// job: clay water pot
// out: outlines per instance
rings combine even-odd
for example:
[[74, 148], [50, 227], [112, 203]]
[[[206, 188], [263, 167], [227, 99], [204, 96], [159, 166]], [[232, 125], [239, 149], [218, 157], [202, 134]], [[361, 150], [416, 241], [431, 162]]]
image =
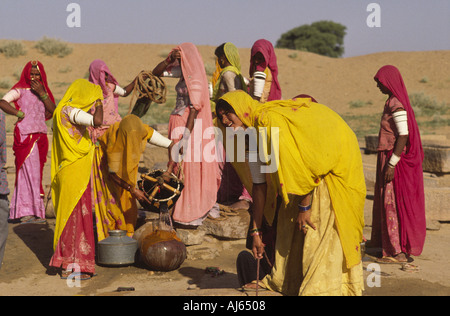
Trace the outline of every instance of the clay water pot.
[[179, 268], [186, 258], [186, 248], [183, 242], [181, 242], [174, 231], [155, 230], [156, 231], [142, 239], [140, 246], [140, 255], [143, 262], [149, 269], [157, 271], [171, 271]]

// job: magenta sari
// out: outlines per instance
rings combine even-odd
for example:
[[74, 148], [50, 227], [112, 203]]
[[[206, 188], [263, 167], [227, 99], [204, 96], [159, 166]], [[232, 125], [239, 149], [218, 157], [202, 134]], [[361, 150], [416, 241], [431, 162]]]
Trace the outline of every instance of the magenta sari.
[[[399, 70], [395, 67], [389, 65], [381, 68], [374, 77], [391, 91], [393, 95], [400, 101], [407, 113], [408, 119], [409, 140], [399, 162], [396, 166], [394, 178], [392, 182], [393, 192], [389, 191], [389, 185], [384, 184], [382, 174], [384, 165], [389, 159], [392, 154], [392, 150], [386, 153], [386, 157], [379, 157], [377, 171], [377, 180], [373, 212], [374, 216], [373, 220], [372, 239], [375, 243], [383, 238], [391, 239], [382, 243], [386, 245], [398, 244], [398, 247], [383, 247], [384, 254], [390, 256], [398, 254], [399, 250], [405, 254], [417, 256], [421, 254], [424, 246], [426, 231], [425, 204], [422, 163], [424, 156], [420, 135], [414, 112], [410, 104], [408, 94]], [[397, 214], [398, 220], [398, 243], [387, 234], [382, 232], [382, 227], [396, 227], [388, 222], [389, 216]], [[388, 201], [395, 202], [396, 213], [392, 208], [394, 206], [386, 207]]]
[[[256, 40], [251, 49], [250, 74], [251, 78], [255, 70], [259, 71], [263, 71], [267, 66], [270, 70], [272, 75], [272, 83], [271, 87], [267, 101], [280, 100], [282, 95], [280, 85], [278, 79], [278, 71], [277, 60], [273, 45], [269, 41], [264, 39]], [[264, 56], [265, 62], [255, 67], [253, 60], [254, 55], [259, 52]]]

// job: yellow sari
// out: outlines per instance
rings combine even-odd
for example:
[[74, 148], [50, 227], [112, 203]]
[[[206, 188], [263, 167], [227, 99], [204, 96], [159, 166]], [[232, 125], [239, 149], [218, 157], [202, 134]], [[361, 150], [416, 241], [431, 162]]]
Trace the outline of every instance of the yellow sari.
[[103, 100], [103, 94], [100, 86], [91, 83], [84, 79], [78, 79], [72, 83], [59, 103], [54, 112], [53, 117], [53, 133], [51, 167], [51, 178], [52, 198], [54, 205], [56, 215], [56, 224], [54, 238], [54, 250], [72, 212], [86, 189], [90, 179], [94, 151], [94, 147], [87, 130], [83, 136], [79, 139], [73, 136], [69, 131], [74, 128], [70, 122], [63, 123], [61, 119], [61, 111], [66, 106], [80, 109], [86, 112], [92, 107], [95, 101], [99, 99]]
[[136, 224], [138, 210], [136, 202], [129, 191], [122, 189], [109, 179], [109, 173], [114, 172], [123, 180], [133, 187], [136, 186], [139, 161], [144, 150], [147, 142], [152, 137], [154, 129], [145, 124], [143, 124], [139, 117], [131, 114], [126, 116], [119, 122], [114, 123], [98, 140], [95, 153], [93, 175], [93, 181], [98, 240], [98, 242], [109, 236], [108, 231], [116, 229], [126, 230], [128, 236], [132, 237], [134, 233], [134, 228]]
[[[317, 273], [322, 267], [320, 261], [309, 260], [306, 264], [307, 257], [312, 258], [307, 251], [305, 241], [299, 239], [300, 233], [295, 223], [298, 212], [296, 198], [314, 191], [315, 199], [322, 201], [329, 195], [329, 207], [333, 212], [326, 212], [327, 221], [337, 233], [325, 235], [330, 239], [338, 237], [340, 242], [323, 250], [312, 241], [313, 252], [324, 251], [333, 256], [340, 252], [342, 260], [331, 265], [348, 277], [350, 270], [352, 288], [341, 293], [360, 293], [362, 288], [362, 272], [360, 246], [364, 224], [364, 204], [366, 191], [360, 151], [356, 136], [344, 121], [333, 111], [324, 105], [313, 102], [309, 99], [281, 100], [260, 104], [243, 91], [229, 92], [221, 98], [231, 105], [242, 122], [248, 127], [267, 128], [267, 143], [262, 144], [267, 158], [267, 147], [271, 144], [276, 149], [272, 153], [277, 163], [277, 171], [270, 174], [269, 192], [277, 192], [282, 197], [283, 203], [279, 212], [276, 250], [277, 254], [273, 271], [264, 281], [269, 288], [291, 295], [295, 294], [295, 290], [285, 287], [293, 277], [292, 270], [301, 274], [298, 285], [304, 280], [311, 278], [310, 273]], [[328, 293], [326, 288], [321, 290], [314, 288], [321, 282], [310, 282], [309, 288], [300, 290], [297, 285], [297, 294], [322, 293], [333, 295], [337, 292]], [[315, 201], [312, 207], [312, 217], [321, 222], [325, 219], [316, 215], [325, 213], [318, 209], [319, 203]], [[289, 251], [293, 248], [303, 249], [303, 254], [292, 260], [288, 257], [295, 257], [295, 252]], [[266, 207], [264, 215], [269, 221], [273, 218], [273, 210]], [[307, 240], [317, 232], [310, 228], [306, 236]], [[271, 131], [278, 132], [279, 140], [273, 135]], [[338, 274], [340, 282], [345, 278]], [[240, 175], [246, 173], [237, 171]]]

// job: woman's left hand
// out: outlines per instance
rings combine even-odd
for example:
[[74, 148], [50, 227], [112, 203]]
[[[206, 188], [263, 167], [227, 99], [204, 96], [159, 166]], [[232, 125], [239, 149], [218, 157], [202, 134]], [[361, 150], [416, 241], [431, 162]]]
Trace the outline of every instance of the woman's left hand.
[[393, 168], [388, 165], [386, 165], [384, 177], [385, 181], [385, 183], [389, 183], [390, 182], [394, 179], [395, 171], [395, 167]]
[[311, 218], [311, 210], [308, 211], [304, 212], [299, 212], [299, 214], [297, 218], [297, 223], [300, 230], [305, 234], [306, 234], [309, 225], [312, 229], [316, 230], [316, 226], [312, 223]]

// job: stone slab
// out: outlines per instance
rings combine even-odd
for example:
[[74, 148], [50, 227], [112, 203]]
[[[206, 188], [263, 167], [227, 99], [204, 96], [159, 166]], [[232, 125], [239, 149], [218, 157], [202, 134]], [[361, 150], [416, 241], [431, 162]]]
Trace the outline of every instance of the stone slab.
[[[423, 171], [433, 173], [450, 173], [450, 142], [445, 135], [422, 135], [421, 138], [424, 152]], [[372, 134], [365, 136], [365, 146], [364, 151], [366, 154], [377, 153], [378, 135]]]

